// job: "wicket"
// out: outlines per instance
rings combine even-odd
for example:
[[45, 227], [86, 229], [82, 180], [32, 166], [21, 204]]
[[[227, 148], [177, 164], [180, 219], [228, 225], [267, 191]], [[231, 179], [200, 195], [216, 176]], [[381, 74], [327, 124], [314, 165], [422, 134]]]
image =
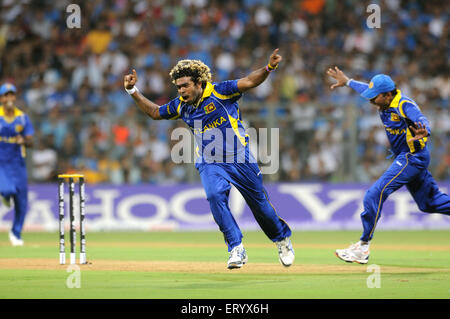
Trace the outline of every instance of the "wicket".
[[80, 249], [79, 264], [87, 264], [86, 255], [85, 226], [84, 227], [85, 211], [85, 184], [84, 175], [78, 174], [59, 174], [58, 179], [59, 213], [59, 247], [60, 252], [59, 254], [60, 264], [65, 264], [66, 260], [65, 247], [65, 226], [64, 219], [65, 215], [64, 198], [64, 188], [65, 180], [68, 179], [69, 191], [69, 207], [70, 229], [70, 264], [76, 264], [76, 239], [74, 199], [75, 199], [75, 184], [74, 179], [78, 179], [79, 189], [79, 205], [80, 221], [79, 219], [80, 227]]

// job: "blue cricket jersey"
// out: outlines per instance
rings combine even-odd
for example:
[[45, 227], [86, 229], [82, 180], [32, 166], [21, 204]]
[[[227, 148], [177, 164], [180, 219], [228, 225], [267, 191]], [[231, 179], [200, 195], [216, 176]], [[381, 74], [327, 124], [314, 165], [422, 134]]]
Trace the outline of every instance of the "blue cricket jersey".
[[160, 107], [159, 111], [162, 118], [175, 120], [180, 118], [187, 124], [194, 136], [197, 146], [196, 152], [198, 156], [195, 163], [208, 162], [249, 162], [253, 159], [248, 146], [249, 138], [241, 121], [241, 116], [239, 108], [238, 101], [242, 95], [237, 86], [237, 80], [231, 80], [218, 83], [207, 83], [200, 101], [197, 106], [186, 104], [181, 96]]
[[[413, 100], [406, 96], [402, 95], [401, 91], [397, 89], [397, 93], [387, 110], [378, 112], [383, 123], [392, 151], [395, 155], [399, 155], [400, 153], [409, 152], [413, 153], [418, 152], [426, 148], [427, 140], [427, 136], [417, 141], [408, 142], [406, 141], [411, 138], [415, 135], [409, 128], [409, 126], [414, 126], [415, 121], [424, 124], [430, 136], [431, 133], [430, 126], [426, 117], [422, 114], [418, 105]], [[358, 81], [352, 80], [348, 83], [350, 87], [360, 93], [361, 93], [368, 88], [368, 84]]]
[[16, 107], [14, 109], [14, 114], [11, 118], [6, 116], [3, 106], [0, 106], [0, 162], [2, 166], [15, 167], [25, 167], [25, 159], [26, 155], [25, 146], [17, 144], [17, 137], [20, 135], [24, 137], [34, 134], [34, 130], [31, 122], [29, 118], [26, 114]]

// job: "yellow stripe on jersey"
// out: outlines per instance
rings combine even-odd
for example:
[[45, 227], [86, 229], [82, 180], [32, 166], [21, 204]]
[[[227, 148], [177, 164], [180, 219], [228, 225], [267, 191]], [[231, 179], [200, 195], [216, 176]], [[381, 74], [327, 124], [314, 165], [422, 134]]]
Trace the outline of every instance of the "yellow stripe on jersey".
[[419, 140], [422, 150], [424, 148], [426, 144], [425, 144], [427, 141], [427, 137], [425, 137]]
[[409, 139], [413, 138], [412, 134], [409, 128], [406, 131], [406, 140], [411, 153], [414, 153], [415, 151], [414, 141], [408, 142]]
[[199, 146], [197, 146], [195, 150], [196, 159], [198, 157], [200, 157], [199, 150]]
[[[407, 128], [406, 134], [406, 138], [408, 146], [412, 154], [413, 153], [417, 150], [415, 150], [414, 141], [410, 142], [407, 141], [412, 138], [413, 138], [412, 134], [409, 128]], [[402, 116], [406, 118], [406, 114], [405, 114], [403, 109], [403, 105], [405, 102], [409, 102], [412, 103], [412, 101], [404, 100], [399, 105], [399, 110]], [[426, 138], [420, 140], [420, 144], [422, 149], [426, 146], [425, 145]]]
[[217, 97], [223, 100], [230, 99], [234, 97], [238, 96], [242, 93], [238, 92], [230, 95], [223, 95], [219, 93], [215, 90], [213, 90], [213, 94]]
[[177, 114], [180, 115], [181, 115], [180, 110], [182, 102], [180, 99], [180, 102], [177, 108]]
[[245, 146], [247, 145], [247, 143], [244, 137], [240, 134], [238, 126], [238, 119], [234, 118], [230, 115], [228, 113], [228, 115], [230, 122], [231, 125], [236, 135], [239, 139], [242, 145]]
[[[182, 102], [182, 98], [180, 96], [180, 101], [177, 108], [177, 114], [170, 118], [170, 120], [174, 120], [179, 118], [181, 116], [180, 111], [181, 106]], [[169, 105], [167, 106], [168, 114], [171, 115], [169, 107]]]

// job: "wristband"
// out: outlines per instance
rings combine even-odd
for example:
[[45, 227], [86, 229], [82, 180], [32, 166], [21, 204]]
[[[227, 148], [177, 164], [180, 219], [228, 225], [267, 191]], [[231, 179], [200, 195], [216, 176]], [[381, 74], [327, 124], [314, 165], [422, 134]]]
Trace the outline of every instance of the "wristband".
[[274, 70], [278, 68], [278, 63], [274, 68], [269, 62], [268, 65], [267, 65], [270, 70]]
[[270, 62], [265, 68], [268, 73], [269, 71], [269, 73], [277, 69], [278, 67], [278, 65], [277, 65], [274, 67], [273, 68], [270, 64]]
[[126, 92], [130, 95], [134, 94], [136, 91], [139, 92], [138, 88], [135, 86], [132, 87], [134, 88], [128, 89], [125, 88]]
[[346, 86], [349, 86], [350, 82], [351, 81], [354, 79], [350, 79], [346, 82]]

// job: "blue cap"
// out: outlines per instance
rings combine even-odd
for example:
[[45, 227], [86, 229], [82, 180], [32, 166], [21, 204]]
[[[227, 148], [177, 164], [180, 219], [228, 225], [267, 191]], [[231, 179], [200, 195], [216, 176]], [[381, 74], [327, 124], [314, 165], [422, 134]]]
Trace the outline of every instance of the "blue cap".
[[361, 96], [367, 99], [371, 99], [375, 98], [378, 94], [390, 92], [396, 88], [396, 86], [394, 82], [388, 75], [383, 74], [379, 74], [374, 76], [371, 80], [367, 89], [361, 93]]
[[13, 84], [9, 83], [4, 83], [0, 88], [0, 95], [3, 95], [9, 92], [17, 93], [16, 92], [16, 88]]

